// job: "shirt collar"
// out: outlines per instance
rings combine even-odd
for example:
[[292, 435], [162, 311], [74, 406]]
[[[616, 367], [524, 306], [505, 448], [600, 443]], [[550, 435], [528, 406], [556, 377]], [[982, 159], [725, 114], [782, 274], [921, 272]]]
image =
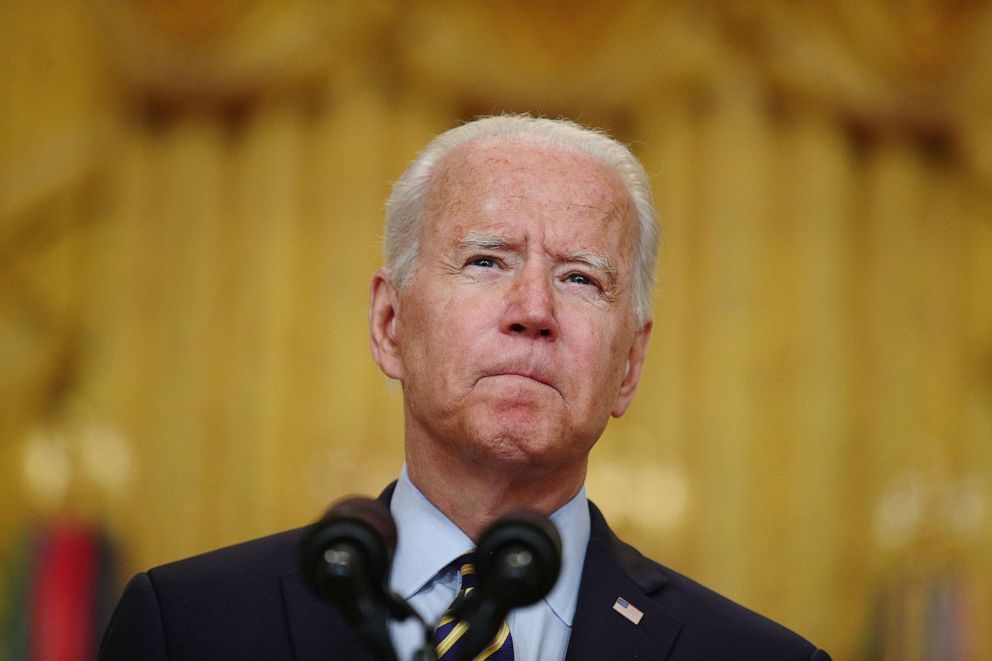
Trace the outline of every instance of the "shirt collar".
[[[412, 483], [404, 464], [390, 503], [390, 509], [397, 526], [398, 540], [389, 581], [391, 590], [408, 599], [417, 593], [451, 561], [474, 548], [474, 542], [427, 499]], [[590, 518], [584, 485], [576, 495], [549, 517], [559, 531], [562, 541], [562, 568], [556, 585], [544, 600], [560, 620], [570, 627], [577, 605], [578, 593], [586, 551], [590, 534]]]
[[556, 584], [545, 600], [559, 618], [570, 628], [577, 605], [579, 588], [590, 534], [590, 517], [585, 488], [583, 485], [577, 494], [549, 517], [559, 531], [562, 541], [562, 567]]
[[411, 482], [404, 464], [390, 502], [390, 509], [397, 526], [398, 540], [390, 576], [390, 588], [405, 599], [412, 597], [452, 560], [474, 548], [473, 541], [432, 504]]

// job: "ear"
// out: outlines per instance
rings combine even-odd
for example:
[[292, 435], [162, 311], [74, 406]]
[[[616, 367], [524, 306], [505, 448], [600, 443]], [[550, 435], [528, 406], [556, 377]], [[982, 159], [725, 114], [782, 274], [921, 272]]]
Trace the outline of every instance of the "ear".
[[618, 418], [623, 415], [632, 402], [637, 388], [646, 354], [647, 348], [653, 325], [653, 321], [649, 320], [636, 333], [628, 355], [624, 377], [612, 410], [612, 416]]
[[393, 286], [388, 269], [383, 267], [377, 270], [372, 277], [369, 310], [369, 324], [370, 346], [373, 357], [382, 372], [388, 377], [399, 380], [403, 380], [403, 367], [396, 340], [396, 324], [399, 307], [399, 298], [397, 289]]

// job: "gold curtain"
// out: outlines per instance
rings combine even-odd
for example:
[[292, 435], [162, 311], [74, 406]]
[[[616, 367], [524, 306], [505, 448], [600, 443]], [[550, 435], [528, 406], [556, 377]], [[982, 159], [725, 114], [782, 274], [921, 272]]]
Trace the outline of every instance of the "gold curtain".
[[605, 128], [631, 144], [652, 174], [663, 226], [654, 336], [644, 379], [632, 411], [611, 425], [593, 455], [588, 489], [621, 534], [654, 557], [801, 631], [842, 659], [890, 658], [874, 624], [892, 583], [923, 585], [952, 573], [970, 587], [978, 650], [989, 650], [992, 519], [992, 8], [988, 2], [737, 4], [686, 2], [575, 3], [566, 14], [553, 2], [459, 3], [192, 2], [53, 1], [2, 3], [0, 29], [7, 59], [0, 71], [0, 499], [0, 540], [27, 523], [60, 513], [101, 521], [123, 546], [127, 572], [308, 521], [330, 501], [349, 492], [375, 493], [395, 476], [402, 460], [400, 392], [377, 371], [368, 354], [365, 313], [369, 275], [379, 263], [382, 209], [391, 182], [430, 136], [476, 114], [516, 110], [563, 116]]

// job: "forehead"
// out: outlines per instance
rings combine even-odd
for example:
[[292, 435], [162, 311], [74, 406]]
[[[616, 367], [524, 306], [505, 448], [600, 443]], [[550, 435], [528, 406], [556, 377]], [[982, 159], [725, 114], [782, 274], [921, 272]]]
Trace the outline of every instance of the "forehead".
[[455, 148], [437, 165], [429, 192], [426, 217], [431, 225], [447, 225], [446, 220], [475, 226], [481, 221], [507, 221], [519, 216], [530, 218], [546, 218], [550, 214], [610, 226], [617, 232], [617, 224], [631, 226], [634, 218], [631, 198], [617, 174], [607, 165], [595, 157], [567, 147], [545, 144], [530, 138], [481, 138]]

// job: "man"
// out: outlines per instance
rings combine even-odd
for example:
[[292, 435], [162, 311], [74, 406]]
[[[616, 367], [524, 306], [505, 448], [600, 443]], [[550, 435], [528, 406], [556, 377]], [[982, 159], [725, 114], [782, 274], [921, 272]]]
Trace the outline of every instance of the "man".
[[[444, 133], [429, 144], [394, 187], [386, 218], [386, 266], [373, 275], [369, 318], [372, 355], [383, 372], [403, 384], [406, 463], [396, 485], [383, 494], [398, 524], [399, 540], [389, 586], [435, 623], [457, 594], [461, 580], [451, 562], [471, 549], [490, 521], [510, 509], [524, 505], [549, 514], [563, 537], [562, 574], [546, 599], [509, 615], [509, 633], [493, 645], [517, 659], [827, 660], [827, 655], [796, 635], [649, 560], [613, 536], [598, 510], [587, 502], [583, 486], [589, 453], [611, 416], [620, 417], [633, 401], [651, 331], [650, 298], [658, 236], [647, 176], [629, 150], [605, 136], [568, 122], [517, 116], [484, 118]], [[308, 592], [292, 563], [301, 532], [293, 531], [151, 570], [130, 582], [105, 637], [102, 658], [369, 658], [336, 611]], [[393, 624], [390, 631], [401, 658], [409, 658], [422, 634], [412, 625]]]

